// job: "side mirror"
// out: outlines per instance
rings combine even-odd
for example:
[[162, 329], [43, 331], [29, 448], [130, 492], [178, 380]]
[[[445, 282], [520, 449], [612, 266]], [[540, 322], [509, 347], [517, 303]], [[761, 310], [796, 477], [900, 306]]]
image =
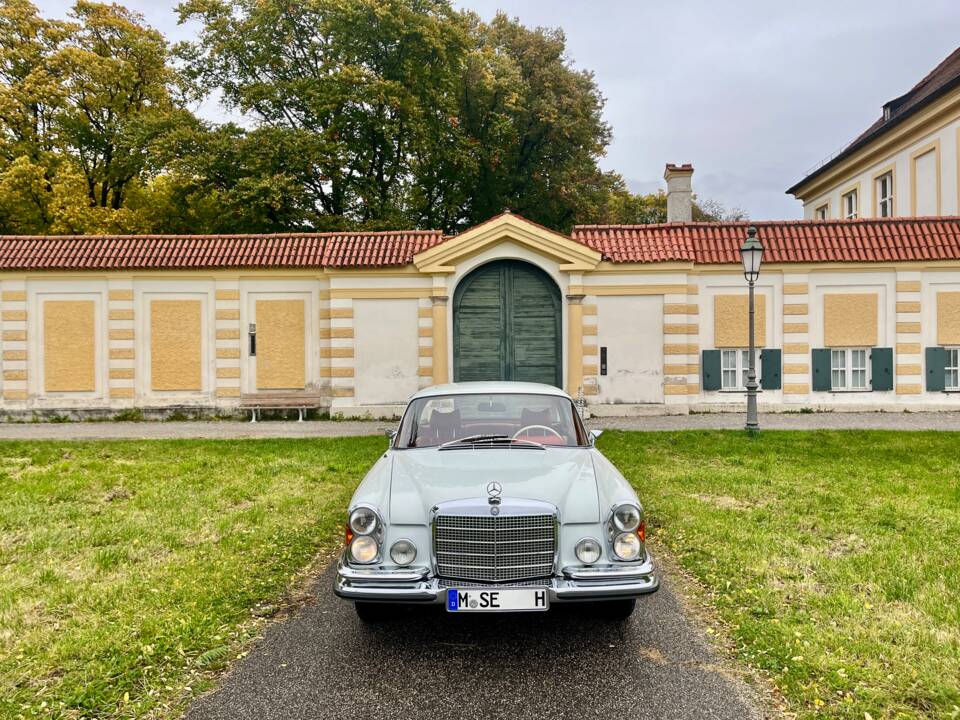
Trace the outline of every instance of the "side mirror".
[[390, 428], [384, 428], [383, 432], [385, 436], [388, 440], [388, 447], [392, 447], [395, 438], [399, 430]]
[[591, 446], [595, 445], [596, 441], [602, 434], [604, 430], [591, 430], [588, 434]]

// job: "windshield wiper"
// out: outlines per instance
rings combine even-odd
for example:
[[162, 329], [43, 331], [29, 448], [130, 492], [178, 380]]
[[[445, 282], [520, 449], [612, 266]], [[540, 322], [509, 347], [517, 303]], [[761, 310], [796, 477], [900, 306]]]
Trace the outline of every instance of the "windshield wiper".
[[479, 434], [461, 438], [446, 442], [440, 445], [439, 449], [443, 450], [448, 449], [461, 449], [482, 446], [491, 446], [502, 443], [509, 447], [524, 447], [538, 449], [545, 449], [545, 445], [528, 440], [513, 438], [507, 435], [499, 434]]

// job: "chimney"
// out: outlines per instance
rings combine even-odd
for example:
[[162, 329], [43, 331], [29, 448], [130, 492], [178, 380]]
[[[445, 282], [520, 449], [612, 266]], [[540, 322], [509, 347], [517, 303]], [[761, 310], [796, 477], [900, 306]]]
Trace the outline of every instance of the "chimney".
[[693, 167], [690, 163], [678, 165], [668, 163], [665, 168], [664, 177], [667, 183], [667, 222], [692, 222], [692, 183]]

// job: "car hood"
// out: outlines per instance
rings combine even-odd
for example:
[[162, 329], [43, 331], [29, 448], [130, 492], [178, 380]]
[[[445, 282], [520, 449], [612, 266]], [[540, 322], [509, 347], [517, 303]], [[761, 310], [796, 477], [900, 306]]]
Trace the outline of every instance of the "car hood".
[[440, 503], [452, 500], [488, 497], [486, 485], [496, 479], [502, 486], [502, 498], [537, 499], [557, 506], [563, 523], [591, 523], [599, 521], [599, 499], [591, 451], [585, 448], [553, 448], [546, 450], [499, 448], [441, 450], [430, 448], [406, 450], [393, 453], [390, 499], [390, 522], [400, 524], [427, 524], [432, 507]]

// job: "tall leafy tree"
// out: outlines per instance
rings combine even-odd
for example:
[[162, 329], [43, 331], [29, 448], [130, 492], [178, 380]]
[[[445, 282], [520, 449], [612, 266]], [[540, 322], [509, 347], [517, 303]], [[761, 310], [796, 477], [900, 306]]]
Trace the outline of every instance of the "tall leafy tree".
[[311, 201], [307, 221], [322, 226], [324, 214], [367, 226], [407, 225], [411, 187], [417, 182], [416, 159], [430, 155], [450, 139], [451, 118], [455, 115], [454, 99], [466, 38], [462, 20], [444, 0], [238, 0], [188, 0], [179, 6], [181, 20], [195, 19], [203, 23], [198, 42], [180, 47], [202, 91], [219, 89], [227, 105], [251, 117], [255, 125], [276, 130], [292, 174], [308, 191]]

